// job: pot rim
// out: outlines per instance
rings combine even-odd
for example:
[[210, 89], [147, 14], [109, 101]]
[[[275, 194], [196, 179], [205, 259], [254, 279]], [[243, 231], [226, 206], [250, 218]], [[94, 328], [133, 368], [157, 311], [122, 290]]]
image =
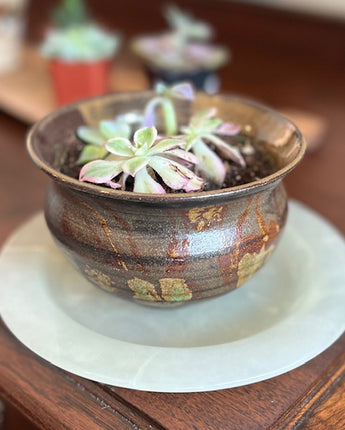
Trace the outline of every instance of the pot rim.
[[[121, 200], [155, 203], [173, 203], [199, 201], [207, 200], [210, 198], [238, 198], [245, 194], [247, 195], [257, 193], [267, 188], [273, 187], [283, 179], [301, 160], [306, 150], [306, 142], [304, 137], [296, 125], [282, 114], [266, 105], [262, 103], [254, 101], [248, 98], [222, 93], [212, 97], [220, 97], [223, 99], [228, 99], [263, 110], [279, 118], [293, 129], [297, 137], [299, 143], [299, 147], [295, 157], [292, 161], [272, 174], [260, 179], [246, 184], [225, 188], [208, 191], [203, 191], [184, 193], [150, 194], [138, 193], [131, 191], [125, 191], [102, 187], [102, 186], [80, 181], [60, 172], [52, 167], [38, 156], [34, 146], [35, 136], [44, 125], [57, 117], [61, 114], [74, 108], [92, 99], [111, 99], [116, 95], [112, 93], [83, 100], [59, 108], [44, 117], [33, 125], [29, 131], [27, 137], [27, 150], [31, 158], [36, 165], [49, 176], [57, 182], [72, 189], [102, 197]], [[135, 91], [117, 92], [116, 96], [121, 97], [126, 97], [130, 94], [139, 94], [143, 96], [148, 96], [154, 92], [149, 90], [147, 91]], [[199, 91], [199, 94], [206, 94]]]

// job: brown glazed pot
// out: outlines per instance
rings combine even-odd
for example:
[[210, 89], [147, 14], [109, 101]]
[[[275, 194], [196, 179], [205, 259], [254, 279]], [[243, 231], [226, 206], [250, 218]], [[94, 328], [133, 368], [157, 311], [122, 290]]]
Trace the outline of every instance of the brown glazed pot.
[[[197, 94], [195, 109], [216, 106], [220, 117], [244, 125], [250, 124], [256, 131], [258, 139], [269, 142], [278, 159], [278, 170], [272, 175], [246, 185], [207, 192], [152, 195], [114, 190], [78, 181], [60, 172], [62, 166], [71, 155], [78, 142], [75, 133], [77, 127], [82, 124], [95, 125], [103, 118], [111, 118], [130, 109], [141, 109], [152, 95], [151, 92], [113, 94], [88, 100], [61, 108], [34, 125], [28, 136], [28, 150], [34, 162], [52, 178], [46, 197], [45, 213], [47, 224], [58, 245], [86, 278], [103, 289], [147, 304], [170, 306], [222, 294], [238, 287], [251, 277], [270, 257], [282, 232], [287, 216], [287, 200], [282, 179], [301, 159], [305, 150], [304, 138], [292, 123], [267, 107], [238, 98]], [[178, 108], [179, 120], [186, 123], [187, 107], [181, 104]]]

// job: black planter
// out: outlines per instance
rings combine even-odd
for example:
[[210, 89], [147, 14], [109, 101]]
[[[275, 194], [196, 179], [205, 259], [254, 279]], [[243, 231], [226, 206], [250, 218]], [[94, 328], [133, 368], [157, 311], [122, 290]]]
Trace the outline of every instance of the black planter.
[[152, 87], [158, 82], [163, 82], [170, 85], [184, 81], [190, 81], [196, 89], [211, 94], [217, 93], [220, 88], [220, 80], [217, 73], [214, 70], [200, 69], [192, 71], [181, 71], [167, 70], [155, 68], [146, 68], [150, 83]]

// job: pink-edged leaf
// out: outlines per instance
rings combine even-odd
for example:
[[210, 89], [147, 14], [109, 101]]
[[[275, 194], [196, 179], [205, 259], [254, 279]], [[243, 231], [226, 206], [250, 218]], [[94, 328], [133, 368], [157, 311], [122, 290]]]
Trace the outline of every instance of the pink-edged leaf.
[[165, 194], [165, 192], [164, 188], [149, 175], [146, 168], [144, 168], [137, 172], [135, 178], [133, 191], [136, 192], [140, 193], [161, 194]]
[[105, 184], [107, 185], [111, 188], [113, 189], [117, 189], [122, 188], [122, 185], [118, 182], [110, 181]]
[[[230, 159], [243, 167], [246, 165], [245, 161], [239, 150], [233, 146], [230, 145], [223, 141], [223, 140], [212, 134], [208, 134], [202, 137], [212, 142], [216, 147], [222, 155], [224, 157]], [[193, 148], [194, 150], [194, 145]]]
[[120, 156], [129, 157], [133, 156], [134, 154], [134, 150], [133, 146], [130, 141], [126, 138], [121, 137], [117, 137], [111, 139], [107, 141], [105, 146], [108, 151], [112, 154]]
[[195, 96], [195, 93], [193, 87], [190, 83], [186, 82], [185, 82], [174, 85], [170, 89], [169, 91], [170, 95], [179, 99], [190, 100], [194, 100]]
[[241, 130], [242, 129], [241, 125], [230, 122], [227, 122], [220, 125], [215, 132], [218, 134], [229, 136], [233, 136], [238, 134]]
[[197, 133], [196, 135], [191, 134], [191, 135], [188, 136], [187, 134], [186, 139], [186, 143], [184, 147], [184, 148], [186, 151], [190, 151], [192, 148], [195, 142], [198, 138], [198, 137]]
[[187, 183], [184, 187], [183, 189], [187, 192], [195, 191], [199, 191], [204, 187], [205, 183], [205, 181], [201, 178], [196, 175], [194, 175]]
[[79, 181], [84, 181], [91, 182], [97, 184], [108, 183], [115, 177], [122, 172], [121, 162], [115, 161], [97, 160], [91, 162], [84, 165], [80, 172], [79, 177]]
[[[193, 164], [198, 164], [198, 158], [192, 153], [188, 151], [181, 149], [177, 149], [179, 148], [171, 150], [166, 154], [168, 156], [172, 155], [172, 156], [186, 161]], [[162, 154], [163, 157], [165, 154]]]
[[140, 170], [147, 165], [150, 159], [150, 158], [146, 157], [142, 156], [144, 157], [134, 157], [126, 161], [122, 164], [122, 170], [126, 173], [132, 175], [130, 176], [135, 176], [139, 170]]
[[147, 154], [151, 155], [164, 152], [167, 151], [171, 151], [172, 149], [181, 147], [185, 145], [185, 142], [181, 139], [182, 140], [176, 139], [171, 139], [167, 138], [169, 139], [163, 139], [154, 144], [150, 149]]
[[161, 177], [164, 182], [172, 189], [177, 190], [182, 189], [190, 191], [195, 190], [200, 190], [204, 184], [204, 181], [196, 175], [186, 167], [179, 163], [175, 161], [167, 159], [162, 157], [156, 156], [150, 160], [149, 164]]
[[141, 128], [135, 132], [134, 137], [134, 142], [136, 147], [138, 148], [142, 147], [146, 145], [147, 148], [150, 148], [153, 144], [157, 138], [158, 133], [156, 128], [152, 126], [153, 127], [147, 127]]
[[199, 161], [198, 168], [206, 177], [219, 186], [223, 184], [226, 174], [226, 170], [223, 162], [220, 157], [207, 146], [202, 140], [198, 140], [193, 147], [193, 151], [195, 155]]

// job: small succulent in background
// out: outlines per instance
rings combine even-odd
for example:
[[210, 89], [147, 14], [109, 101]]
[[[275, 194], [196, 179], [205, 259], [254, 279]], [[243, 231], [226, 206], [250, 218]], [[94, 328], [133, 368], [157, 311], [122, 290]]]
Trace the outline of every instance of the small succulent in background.
[[164, 194], [166, 191], [159, 181], [159, 177], [171, 190], [197, 191], [203, 188], [205, 182], [187, 167], [198, 162], [197, 158], [192, 154], [184, 150], [185, 142], [178, 137], [159, 139], [157, 129], [153, 127], [144, 127], [134, 132], [133, 142], [123, 137], [112, 138], [106, 142], [105, 148], [112, 155], [112, 160], [96, 160], [84, 165], [80, 172], [79, 180], [99, 184], [104, 184], [112, 188], [126, 189], [126, 182], [129, 177], [134, 177], [133, 192], [146, 193]]
[[[135, 37], [130, 44], [132, 50], [143, 61], [150, 72], [149, 78], [151, 82], [162, 80], [168, 83], [175, 83], [186, 78], [193, 81], [196, 87], [207, 91], [210, 86], [206, 81], [211, 80], [216, 81], [215, 71], [226, 64], [231, 58], [230, 52], [227, 47], [211, 43], [213, 35], [213, 28], [207, 23], [195, 18], [190, 14], [174, 5], [170, 5], [162, 10], [170, 27], [166, 31], [156, 34], [148, 34]], [[200, 75], [206, 76], [200, 79]]]
[[210, 144], [214, 146], [217, 152], [225, 159], [229, 159], [245, 167], [245, 161], [240, 152], [236, 147], [225, 142], [220, 136], [234, 136], [241, 130], [241, 126], [228, 122], [224, 122], [219, 118], [215, 117], [217, 112], [215, 108], [211, 108], [199, 112], [192, 116], [188, 125], [180, 127], [186, 143], [185, 149], [194, 153], [199, 161], [197, 169], [204, 176], [218, 186], [222, 186], [226, 173], [226, 169], [222, 159], [210, 146]]
[[168, 5], [164, 10], [164, 14], [166, 19], [170, 26], [173, 33], [179, 37], [180, 41], [185, 43], [189, 40], [197, 40], [206, 41], [211, 39], [213, 35], [213, 30], [209, 24], [200, 20], [195, 19], [191, 14], [187, 12], [182, 10], [175, 5]]
[[77, 162], [79, 164], [84, 164], [93, 160], [105, 158], [109, 153], [105, 146], [106, 141], [115, 137], [120, 137], [129, 138], [131, 133], [131, 129], [125, 117], [121, 119], [109, 120], [104, 120], [100, 121], [99, 125], [95, 127], [85, 126], [79, 126], [77, 129], [77, 136], [86, 144], [81, 152]]
[[143, 126], [154, 126], [157, 122], [157, 118], [156, 111], [158, 107], [161, 107], [165, 126], [165, 132], [169, 137], [178, 133], [178, 127], [175, 109], [173, 101], [173, 98], [192, 101], [194, 98], [194, 90], [190, 83], [180, 83], [169, 87], [162, 83], [158, 83], [155, 88], [157, 96], [151, 99], [145, 107]]
[[52, 59], [59, 59], [68, 62], [88, 62], [109, 59], [115, 54], [120, 44], [120, 37], [115, 33], [106, 30], [96, 23], [92, 21], [84, 2], [81, 0], [62, 0], [58, 6], [54, 9], [52, 14], [53, 26], [47, 33], [41, 48], [41, 53], [46, 57]]
[[52, 19], [55, 27], [62, 28], [70, 27], [70, 26], [83, 24], [89, 21], [89, 14], [87, 8], [85, 4], [82, 0], [62, 0], [54, 9], [52, 13]]
[[48, 58], [58, 58], [61, 60], [69, 62], [88, 62], [111, 58], [118, 49], [120, 42], [119, 36], [114, 33], [108, 32], [92, 22], [63, 28], [54, 28], [49, 30], [41, 47], [41, 51], [44, 56]]

